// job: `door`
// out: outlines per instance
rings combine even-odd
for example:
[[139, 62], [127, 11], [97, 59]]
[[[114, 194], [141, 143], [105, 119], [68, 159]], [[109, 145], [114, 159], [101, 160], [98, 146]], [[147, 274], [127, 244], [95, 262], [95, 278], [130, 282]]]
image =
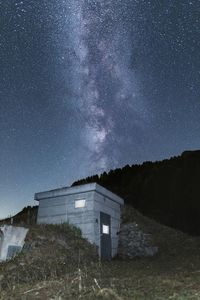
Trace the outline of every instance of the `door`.
[[100, 238], [101, 244], [101, 258], [106, 260], [110, 260], [111, 258], [111, 219], [110, 215], [100, 212], [100, 234], [101, 240]]

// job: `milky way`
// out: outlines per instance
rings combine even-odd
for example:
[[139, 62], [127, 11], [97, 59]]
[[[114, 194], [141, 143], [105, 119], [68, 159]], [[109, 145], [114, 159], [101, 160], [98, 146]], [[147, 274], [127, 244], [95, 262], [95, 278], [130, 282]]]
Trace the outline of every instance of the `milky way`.
[[[108, 1], [75, 1], [65, 3], [70, 8], [69, 21], [66, 25], [68, 32], [69, 26], [71, 33], [69, 37], [71, 49], [67, 52], [67, 56], [71, 58], [69, 63], [72, 70], [71, 75], [73, 79], [71, 85], [67, 85], [70, 90], [70, 96], [65, 100], [74, 102], [76, 107], [80, 114], [75, 116], [83, 120], [81, 144], [87, 148], [87, 161], [93, 165], [93, 171], [95, 172], [109, 168], [118, 166], [125, 154], [122, 148], [126, 149], [128, 143], [137, 144], [137, 136], [144, 131], [151, 119], [147, 103], [142, 95], [142, 88], [133, 68], [130, 67], [131, 55], [131, 36], [134, 35], [134, 23], [130, 27], [131, 17], [136, 17], [138, 4], [130, 5], [129, 1], [120, 2]], [[130, 8], [132, 9], [131, 15], [127, 15]], [[132, 136], [130, 141], [130, 131], [132, 131]]]
[[1, 203], [0, 217], [31, 203], [34, 192], [71, 184], [74, 180], [129, 164], [141, 163], [147, 160], [158, 160], [179, 154], [186, 149], [196, 149], [200, 147], [200, 60], [199, 56], [200, 42], [200, 1], [195, 0], [170, 1], [136, 0], [78, 0], [51, 1], [47, 0], [14, 0], [0, 1], [0, 134], [1, 138], [0, 157], [0, 199]]

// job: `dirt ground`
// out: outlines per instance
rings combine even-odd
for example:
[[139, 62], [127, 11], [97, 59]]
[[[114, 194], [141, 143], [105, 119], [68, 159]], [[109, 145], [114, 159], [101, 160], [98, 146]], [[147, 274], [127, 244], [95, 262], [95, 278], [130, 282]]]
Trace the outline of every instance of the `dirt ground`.
[[158, 299], [200, 299], [200, 239], [188, 236], [182, 233], [161, 225], [141, 215], [135, 211], [129, 209], [124, 214], [124, 222], [133, 221], [137, 222], [144, 231], [151, 234], [155, 244], [160, 249], [156, 256], [148, 258], [137, 258], [130, 260], [123, 260], [116, 258], [109, 262], [101, 262], [97, 256], [95, 247], [82, 239], [79, 230], [67, 224], [59, 225], [37, 225], [31, 226], [26, 240], [24, 251], [12, 260], [0, 264], [0, 299], [56, 299], [60, 300], [65, 299], [143, 299], [151, 300]]

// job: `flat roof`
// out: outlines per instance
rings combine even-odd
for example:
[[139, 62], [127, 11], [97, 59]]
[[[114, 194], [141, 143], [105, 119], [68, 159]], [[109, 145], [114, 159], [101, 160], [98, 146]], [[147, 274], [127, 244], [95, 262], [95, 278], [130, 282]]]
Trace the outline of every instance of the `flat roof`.
[[70, 195], [84, 193], [92, 191], [96, 191], [97, 193], [101, 194], [118, 203], [122, 205], [124, 204], [124, 200], [120, 197], [113, 193], [107, 189], [96, 183], [88, 183], [90, 184], [77, 185], [79, 186], [65, 187], [56, 189], [42, 192], [36, 193], [34, 197], [34, 200], [39, 201], [45, 199], [57, 197]]

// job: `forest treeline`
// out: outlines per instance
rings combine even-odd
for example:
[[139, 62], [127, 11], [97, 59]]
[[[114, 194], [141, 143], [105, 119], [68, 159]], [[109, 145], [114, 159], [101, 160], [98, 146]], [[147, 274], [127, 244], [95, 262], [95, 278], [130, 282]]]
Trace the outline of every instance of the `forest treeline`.
[[96, 182], [109, 189], [123, 198], [126, 204], [130, 204], [145, 215], [169, 226], [176, 228], [193, 235], [200, 235], [200, 150], [196, 151], [184, 151], [181, 156], [175, 157], [157, 162], [145, 162], [141, 165], [127, 165], [120, 169], [111, 170], [107, 173], [105, 172], [100, 175], [96, 175], [82, 179], [73, 183], [75, 185]]
[[0, 225], [5, 224], [13, 225], [18, 224], [18, 225], [20, 224], [24, 226], [25, 225], [31, 225], [36, 224], [38, 208], [38, 206], [26, 206], [28, 207], [24, 207], [20, 212], [13, 216], [10, 216], [4, 219], [0, 220]]

